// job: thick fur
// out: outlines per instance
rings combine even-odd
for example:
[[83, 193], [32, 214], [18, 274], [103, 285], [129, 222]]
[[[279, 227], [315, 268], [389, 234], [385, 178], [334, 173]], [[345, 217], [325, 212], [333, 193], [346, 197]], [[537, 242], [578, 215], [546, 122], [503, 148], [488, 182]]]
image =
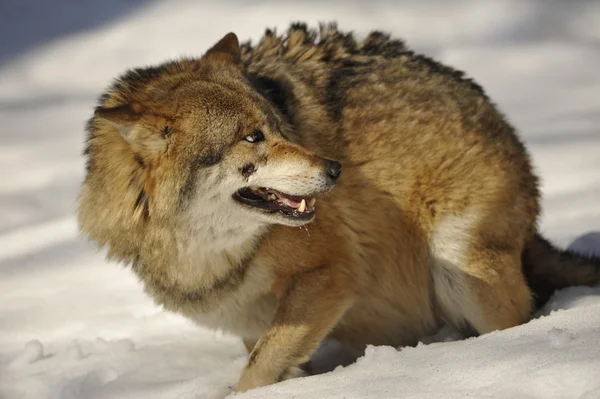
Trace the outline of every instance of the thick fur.
[[[298, 373], [324, 338], [331, 336], [361, 350], [368, 344], [411, 345], [447, 324], [481, 333], [516, 326], [530, 318], [536, 297], [544, 301], [553, 290], [571, 284], [598, 284], [600, 271], [598, 259], [586, 259], [557, 250], [537, 233], [539, 206], [538, 182], [523, 144], [480, 87], [459, 72], [410, 51], [402, 43], [376, 31], [360, 41], [328, 24], [318, 32], [296, 23], [282, 37], [269, 30], [255, 48], [248, 43], [239, 48], [235, 35], [227, 35], [200, 59], [185, 59], [127, 72], [107, 90], [89, 124], [87, 146], [88, 173], [80, 193], [79, 220], [83, 232], [101, 247], [107, 247], [109, 257], [131, 265], [155, 301], [204, 325], [239, 335], [251, 352], [237, 388], [241, 391], [270, 384]], [[235, 191], [250, 185], [269, 187], [294, 195], [318, 197], [315, 220], [307, 224], [248, 208], [231, 199]], [[341, 161], [344, 170], [335, 187], [324, 176], [326, 158]], [[251, 144], [243, 139], [259, 129], [265, 133], [265, 141]]]

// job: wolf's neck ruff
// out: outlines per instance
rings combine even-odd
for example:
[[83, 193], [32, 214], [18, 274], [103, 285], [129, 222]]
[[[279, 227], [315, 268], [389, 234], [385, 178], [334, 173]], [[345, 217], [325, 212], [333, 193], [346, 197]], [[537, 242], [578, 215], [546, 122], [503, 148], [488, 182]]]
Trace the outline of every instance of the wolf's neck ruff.
[[185, 311], [182, 306], [204, 311], [209, 311], [218, 306], [225, 295], [233, 291], [243, 283], [260, 241], [267, 232], [268, 226], [241, 222], [232, 215], [207, 219], [202, 217], [204, 224], [193, 223], [199, 215], [191, 215], [189, 225], [174, 234], [177, 256], [173, 259], [162, 259], [164, 265], [162, 273], [158, 274], [154, 272], [144, 273], [144, 269], [155, 269], [159, 264], [144, 265], [138, 268], [138, 272], [147, 283], [148, 289], [169, 309]]
[[[147, 288], [157, 297], [161, 299], [161, 303], [168, 309], [190, 313], [195, 313], [199, 311], [208, 312], [220, 305], [221, 299], [242, 284], [252, 261], [253, 253], [237, 261], [231, 261], [225, 253], [222, 257], [217, 256], [213, 264], [219, 264], [222, 274], [216, 274], [203, 273], [203, 276], [195, 281], [196, 284], [185, 284], [191, 277], [188, 272], [181, 272], [171, 281], [154, 280], [152, 284], [148, 284]], [[198, 269], [206, 266], [200, 263], [195, 265]], [[193, 308], [192, 312], [185, 308]], [[204, 284], [197, 284], [200, 280]]]
[[268, 225], [259, 222], [249, 217], [243, 212], [233, 210], [225, 206], [218, 199], [209, 207], [198, 209], [190, 209], [187, 213], [187, 222], [181, 225], [175, 234], [177, 249], [177, 260], [179, 272], [183, 279], [182, 284], [184, 284], [191, 274], [206, 280], [217, 279], [227, 274], [229, 270], [251, 257], [261, 239], [268, 229]]

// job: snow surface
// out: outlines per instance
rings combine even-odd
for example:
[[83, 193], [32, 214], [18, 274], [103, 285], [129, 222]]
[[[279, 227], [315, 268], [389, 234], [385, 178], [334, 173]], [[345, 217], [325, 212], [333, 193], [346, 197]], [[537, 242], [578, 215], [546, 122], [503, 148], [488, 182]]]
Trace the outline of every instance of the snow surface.
[[[243, 38], [258, 38], [266, 26], [285, 28], [290, 21], [302, 19], [314, 23], [336, 19], [342, 28], [364, 34], [371, 29], [386, 30], [406, 39], [410, 46], [464, 70], [482, 84], [524, 137], [543, 182], [544, 208], [541, 230], [556, 243], [566, 246], [574, 240], [573, 249], [600, 252], [600, 3], [596, 1], [523, 0], [397, 1], [346, 1], [196, 2], [7, 0], [0, 4], [0, 349], [0, 399], [149, 398], [222, 398], [229, 395], [246, 360], [243, 345], [235, 338], [200, 329], [176, 315], [164, 313], [144, 296], [136, 279], [127, 269], [109, 263], [78, 235], [74, 215], [76, 195], [85, 169], [81, 155], [85, 123], [102, 89], [124, 69], [183, 55], [199, 55], [229, 30]], [[456, 335], [445, 331], [415, 348], [370, 347], [363, 358], [345, 368], [349, 357], [332, 342], [317, 354], [319, 368], [333, 372], [289, 381], [234, 397], [243, 398], [502, 398], [600, 398], [600, 288], [576, 287], [560, 291], [532, 322], [512, 329], [465, 340], [451, 341]]]

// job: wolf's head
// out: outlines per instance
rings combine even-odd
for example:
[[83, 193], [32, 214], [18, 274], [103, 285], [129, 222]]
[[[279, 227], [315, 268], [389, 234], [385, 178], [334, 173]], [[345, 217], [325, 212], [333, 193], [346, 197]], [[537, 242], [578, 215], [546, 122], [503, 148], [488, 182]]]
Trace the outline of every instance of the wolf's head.
[[231, 229], [233, 224], [280, 224], [299, 227], [315, 217], [315, 197], [332, 189], [341, 171], [339, 162], [326, 159], [284, 138], [286, 126], [279, 113], [267, 99], [255, 90], [246, 75], [241, 58], [237, 37], [230, 32], [200, 59], [188, 59], [168, 63], [155, 67], [130, 71], [118, 80], [103, 97], [90, 122], [86, 154], [88, 158], [88, 174], [80, 196], [80, 222], [84, 231], [103, 230], [95, 235], [97, 241], [108, 242], [111, 226], [122, 231], [145, 222], [172, 223], [177, 220], [198, 224], [197, 228], [218, 229], [222, 226]]

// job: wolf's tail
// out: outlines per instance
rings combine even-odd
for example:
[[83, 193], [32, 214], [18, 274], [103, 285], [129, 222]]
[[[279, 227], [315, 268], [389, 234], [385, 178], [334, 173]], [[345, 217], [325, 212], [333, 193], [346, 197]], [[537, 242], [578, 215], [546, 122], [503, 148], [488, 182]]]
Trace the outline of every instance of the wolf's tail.
[[538, 307], [544, 304], [557, 289], [579, 285], [592, 286], [600, 283], [600, 258], [582, 255], [573, 252], [558, 249], [537, 233], [532, 240], [528, 242], [522, 255], [523, 269], [530, 287], [534, 292]]

